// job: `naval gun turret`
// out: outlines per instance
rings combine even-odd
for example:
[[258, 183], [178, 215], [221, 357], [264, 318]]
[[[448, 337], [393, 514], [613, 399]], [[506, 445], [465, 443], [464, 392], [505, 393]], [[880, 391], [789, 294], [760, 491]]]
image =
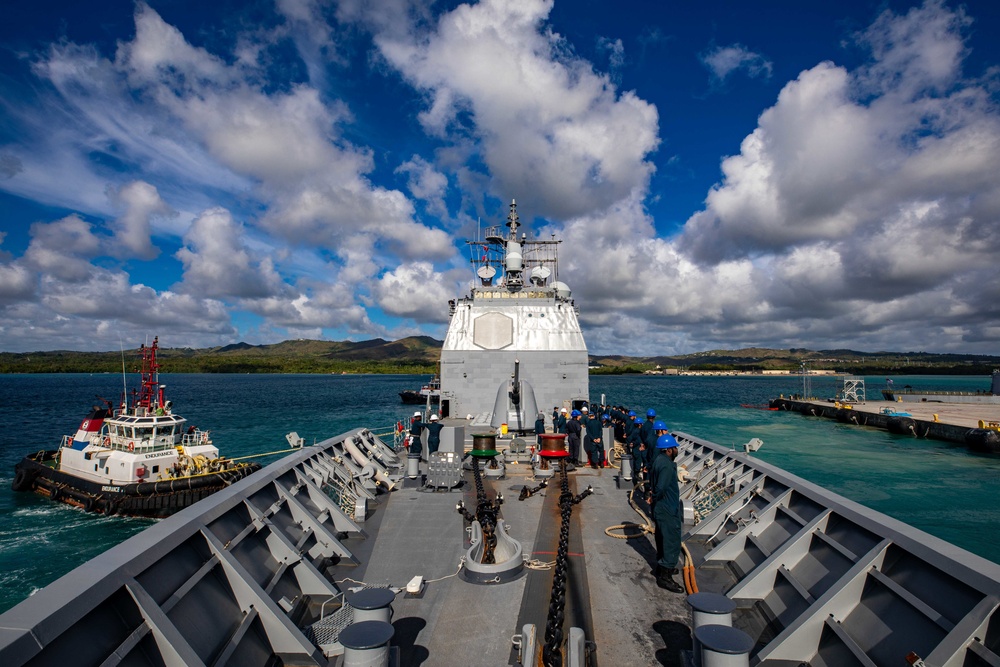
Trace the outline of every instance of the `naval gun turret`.
[[520, 359], [514, 359], [514, 371], [510, 381], [503, 384], [498, 388], [492, 415], [491, 426], [497, 428], [506, 423], [509, 431], [522, 434], [533, 429], [534, 423], [534, 415], [538, 413], [538, 408], [533, 389], [530, 383], [520, 377]]

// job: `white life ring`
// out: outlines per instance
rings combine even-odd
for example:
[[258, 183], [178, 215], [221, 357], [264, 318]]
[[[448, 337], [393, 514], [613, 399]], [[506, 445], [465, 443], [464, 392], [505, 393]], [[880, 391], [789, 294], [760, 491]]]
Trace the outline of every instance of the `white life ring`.
[[129, 452], [133, 452], [134, 450], [134, 442], [130, 441], [127, 447]]

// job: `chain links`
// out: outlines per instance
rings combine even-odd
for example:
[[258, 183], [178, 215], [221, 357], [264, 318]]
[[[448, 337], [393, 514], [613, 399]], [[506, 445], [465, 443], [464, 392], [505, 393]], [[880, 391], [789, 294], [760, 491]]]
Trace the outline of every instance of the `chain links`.
[[561, 519], [560, 534], [545, 632], [545, 644], [542, 654], [542, 662], [545, 667], [562, 667], [563, 661], [562, 650], [566, 595], [566, 583], [568, 572], [568, 549], [569, 531], [573, 505], [577, 504], [593, 492], [592, 487], [588, 487], [584, 492], [574, 497], [570, 492], [566, 460], [561, 458], [559, 462], [560, 490], [559, 502]]
[[489, 500], [486, 495], [478, 458], [472, 456], [472, 465], [477, 495], [477, 505], [475, 514], [470, 513], [463, 505], [459, 505], [457, 509], [463, 515], [465, 519], [471, 522], [478, 521], [482, 529], [484, 546], [482, 560], [482, 564], [495, 564], [495, 549], [497, 544], [496, 529], [500, 507], [503, 502], [502, 494], [498, 494], [495, 500]]

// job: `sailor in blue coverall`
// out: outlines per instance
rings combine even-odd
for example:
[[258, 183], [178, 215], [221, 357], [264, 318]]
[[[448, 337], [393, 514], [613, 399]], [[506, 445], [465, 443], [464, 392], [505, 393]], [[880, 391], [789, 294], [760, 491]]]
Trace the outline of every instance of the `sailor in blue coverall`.
[[437, 414], [431, 414], [430, 421], [423, 429], [426, 434], [426, 438], [428, 450], [428, 455], [436, 453], [440, 446], [440, 433], [444, 426], [439, 422], [439, 418]]
[[672, 578], [678, 572], [677, 564], [681, 549], [682, 507], [680, 503], [676, 464], [674, 462], [678, 452], [678, 444], [672, 435], [665, 434], [660, 436], [657, 442], [650, 475], [650, 494], [648, 498], [653, 509], [653, 517], [655, 525], [655, 540], [657, 557], [656, 574], [656, 582], [658, 586], [675, 593], [683, 593], [685, 589]]

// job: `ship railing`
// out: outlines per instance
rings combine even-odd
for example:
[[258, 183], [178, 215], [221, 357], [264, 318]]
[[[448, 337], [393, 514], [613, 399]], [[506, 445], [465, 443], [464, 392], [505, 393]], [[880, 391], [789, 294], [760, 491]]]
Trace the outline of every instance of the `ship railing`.
[[169, 450], [175, 447], [169, 439], [155, 439], [151, 441], [137, 438], [133, 438], [126, 436], [104, 434], [99, 441], [93, 443], [108, 449], [130, 453], [136, 451], [149, 452]]
[[197, 430], [192, 433], [184, 433], [181, 440], [181, 444], [185, 446], [191, 446], [209, 444], [211, 443], [208, 431]]
[[401, 419], [397, 424], [371, 433], [384, 442], [391, 439], [392, 441], [392, 449], [397, 453], [401, 451], [405, 445], [406, 438], [408, 434], [408, 430], [403, 425], [404, 423]]

